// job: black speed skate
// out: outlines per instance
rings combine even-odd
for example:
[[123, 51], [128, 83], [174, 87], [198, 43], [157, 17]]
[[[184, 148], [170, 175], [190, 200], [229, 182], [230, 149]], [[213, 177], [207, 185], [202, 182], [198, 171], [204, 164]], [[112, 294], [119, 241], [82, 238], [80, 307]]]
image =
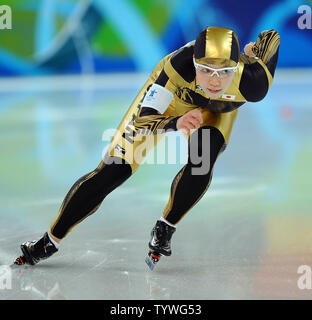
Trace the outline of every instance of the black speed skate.
[[43, 236], [43, 237], [38, 240], [30, 242], [29, 241], [21, 244], [21, 248], [23, 255], [17, 258], [14, 263], [16, 265], [23, 265], [25, 264], [34, 265], [40, 261], [40, 260], [45, 259], [49, 257], [53, 254], [58, 251], [58, 250], [50, 240], [47, 231]]
[[171, 238], [176, 229], [175, 227], [171, 227], [166, 223], [162, 221], [158, 220], [151, 232], [151, 239], [149, 243], [149, 248], [151, 249], [148, 254], [145, 260], [150, 269], [153, 270], [156, 264], [159, 260], [162, 255], [169, 256], [171, 255]]

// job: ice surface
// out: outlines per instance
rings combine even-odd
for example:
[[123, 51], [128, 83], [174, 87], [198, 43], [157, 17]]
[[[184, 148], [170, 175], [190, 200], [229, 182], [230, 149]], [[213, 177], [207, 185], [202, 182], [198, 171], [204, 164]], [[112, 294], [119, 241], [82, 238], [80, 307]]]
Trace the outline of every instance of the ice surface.
[[[311, 299], [311, 290], [298, 289], [298, 268], [302, 265], [312, 266], [311, 166], [312, 128], [311, 83], [299, 74], [293, 82], [286, 72], [278, 70], [275, 82], [268, 96], [261, 102], [243, 105], [239, 113], [228, 148], [217, 161], [211, 186], [205, 195], [177, 226], [177, 230], [172, 239], [172, 256], [163, 258], [151, 272], [144, 260], [147, 254], [150, 232], [156, 221], [160, 217], [168, 199], [171, 181], [183, 164], [143, 164], [134, 176], [106, 198], [99, 210], [74, 229], [62, 242], [59, 253], [35, 266], [24, 266], [0, 272], [0, 276], [7, 277], [6, 288], [0, 287], [0, 299], [273, 299]], [[96, 167], [107, 144], [101, 138], [104, 131], [117, 126], [142, 83], [130, 81], [120, 89], [106, 78], [101, 87], [96, 80], [96, 87], [84, 86], [54, 87], [50, 79], [48, 86], [32, 86], [26, 90], [20, 87], [2, 90], [0, 102], [0, 145], [1, 149], [0, 184], [0, 264], [2, 268], [12, 263], [20, 253], [19, 245], [24, 241], [37, 239], [49, 228], [67, 191], [78, 178]]]

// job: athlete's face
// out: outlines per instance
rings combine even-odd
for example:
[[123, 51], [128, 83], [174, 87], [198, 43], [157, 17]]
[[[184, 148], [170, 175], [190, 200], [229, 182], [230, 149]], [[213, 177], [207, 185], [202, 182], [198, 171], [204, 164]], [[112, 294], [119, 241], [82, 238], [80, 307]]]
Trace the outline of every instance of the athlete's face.
[[[224, 78], [220, 78], [216, 73], [212, 77], [203, 71], [195, 68], [197, 81], [199, 85], [207, 96], [213, 99], [216, 99], [220, 97], [228, 89], [232, 82], [234, 77], [234, 74], [229, 75]], [[226, 67], [224, 66], [208, 64], [207, 65], [207, 66], [215, 69], [220, 69]]]

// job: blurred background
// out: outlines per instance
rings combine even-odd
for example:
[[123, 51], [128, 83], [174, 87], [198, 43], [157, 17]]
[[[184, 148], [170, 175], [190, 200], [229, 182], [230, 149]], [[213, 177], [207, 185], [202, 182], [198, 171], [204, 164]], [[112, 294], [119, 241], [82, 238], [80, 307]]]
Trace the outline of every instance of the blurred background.
[[[13, 277], [16, 290], [0, 291], [4, 298], [46, 299], [51, 297], [51, 288], [57, 287], [63, 298], [169, 299], [244, 298], [311, 298], [311, 291], [299, 290], [297, 268], [304, 264], [312, 266], [311, 166], [312, 158], [312, 28], [300, 29], [298, 22], [311, 27], [312, 0], [265, 0], [261, 1], [173, 0], [14, 0], [0, 3], [11, 7], [11, 29], [0, 28], [0, 264], [10, 264], [19, 252], [19, 244], [45, 232], [56, 215], [66, 193], [76, 180], [97, 166], [110, 140], [102, 138], [107, 130], [116, 128], [151, 71], [161, 58], [192, 40], [207, 26], [220, 26], [234, 29], [240, 40], [242, 51], [245, 44], [256, 39], [261, 31], [273, 28], [279, 32], [281, 39], [278, 64], [273, 85], [266, 98], [257, 103], [247, 103], [240, 108], [229, 145], [216, 164], [212, 184], [205, 196], [179, 224], [180, 231], [175, 234], [175, 255], [160, 265], [156, 275], [147, 274], [144, 262], [150, 231], [168, 201], [171, 182], [184, 162], [158, 164], [144, 163], [133, 177], [109, 196], [99, 210], [71, 232], [68, 238], [76, 241], [64, 241], [62, 254], [55, 260], [56, 270], [35, 269]], [[97, 283], [103, 276], [110, 289], [109, 294]], [[0, 25], [10, 23], [2, 17], [6, 12], [0, 8]], [[55, 277], [49, 285], [44, 284], [51, 271]], [[182, 151], [187, 151], [186, 143], [179, 140]], [[68, 272], [69, 261], [76, 266]], [[88, 262], [93, 260], [92, 274]], [[200, 266], [195, 266], [193, 261], [200, 261]], [[212, 285], [202, 287], [204, 281]]]
[[[12, 10], [12, 30], [1, 30], [0, 57], [0, 76], [23, 75], [98, 73], [103, 72], [130, 71], [149, 72], [162, 57], [195, 38], [200, 31], [207, 26], [222, 26], [234, 29], [238, 35], [242, 46], [250, 41], [255, 41], [260, 31], [275, 28], [281, 35], [281, 52], [279, 60], [279, 67], [312, 67], [311, 55], [312, 49], [311, 29], [300, 30], [296, 24], [301, 14], [297, 13], [300, 6], [312, 4], [311, 0], [307, 1], [291, 0], [238, 1], [196, 0], [192, 1], [182, 0], [119, 0], [114, 2], [106, 0], [43, 0], [39, 1], [27, 0], [17, 0], [9, 4]], [[298, 50], [304, 44], [304, 50]]]

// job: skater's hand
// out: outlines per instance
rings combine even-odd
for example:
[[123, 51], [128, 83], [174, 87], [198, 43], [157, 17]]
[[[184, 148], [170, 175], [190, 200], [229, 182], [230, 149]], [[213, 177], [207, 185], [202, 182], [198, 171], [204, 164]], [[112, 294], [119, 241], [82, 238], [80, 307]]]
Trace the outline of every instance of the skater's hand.
[[251, 42], [247, 44], [246, 44], [244, 48], [244, 50], [245, 54], [249, 56], [250, 57], [255, 57], [255, 55], [253, 51], [252, 50], [253, 45], [254, 47], [255, 42]]
[[191, 110], [184, 115], [178, 119], [177, 124], [177, 129], [180, 130], [184, 130], [188, 132], [189, 131], [193, 129], [198, 129], [203, 121], [202, 114], [200, 110]]

